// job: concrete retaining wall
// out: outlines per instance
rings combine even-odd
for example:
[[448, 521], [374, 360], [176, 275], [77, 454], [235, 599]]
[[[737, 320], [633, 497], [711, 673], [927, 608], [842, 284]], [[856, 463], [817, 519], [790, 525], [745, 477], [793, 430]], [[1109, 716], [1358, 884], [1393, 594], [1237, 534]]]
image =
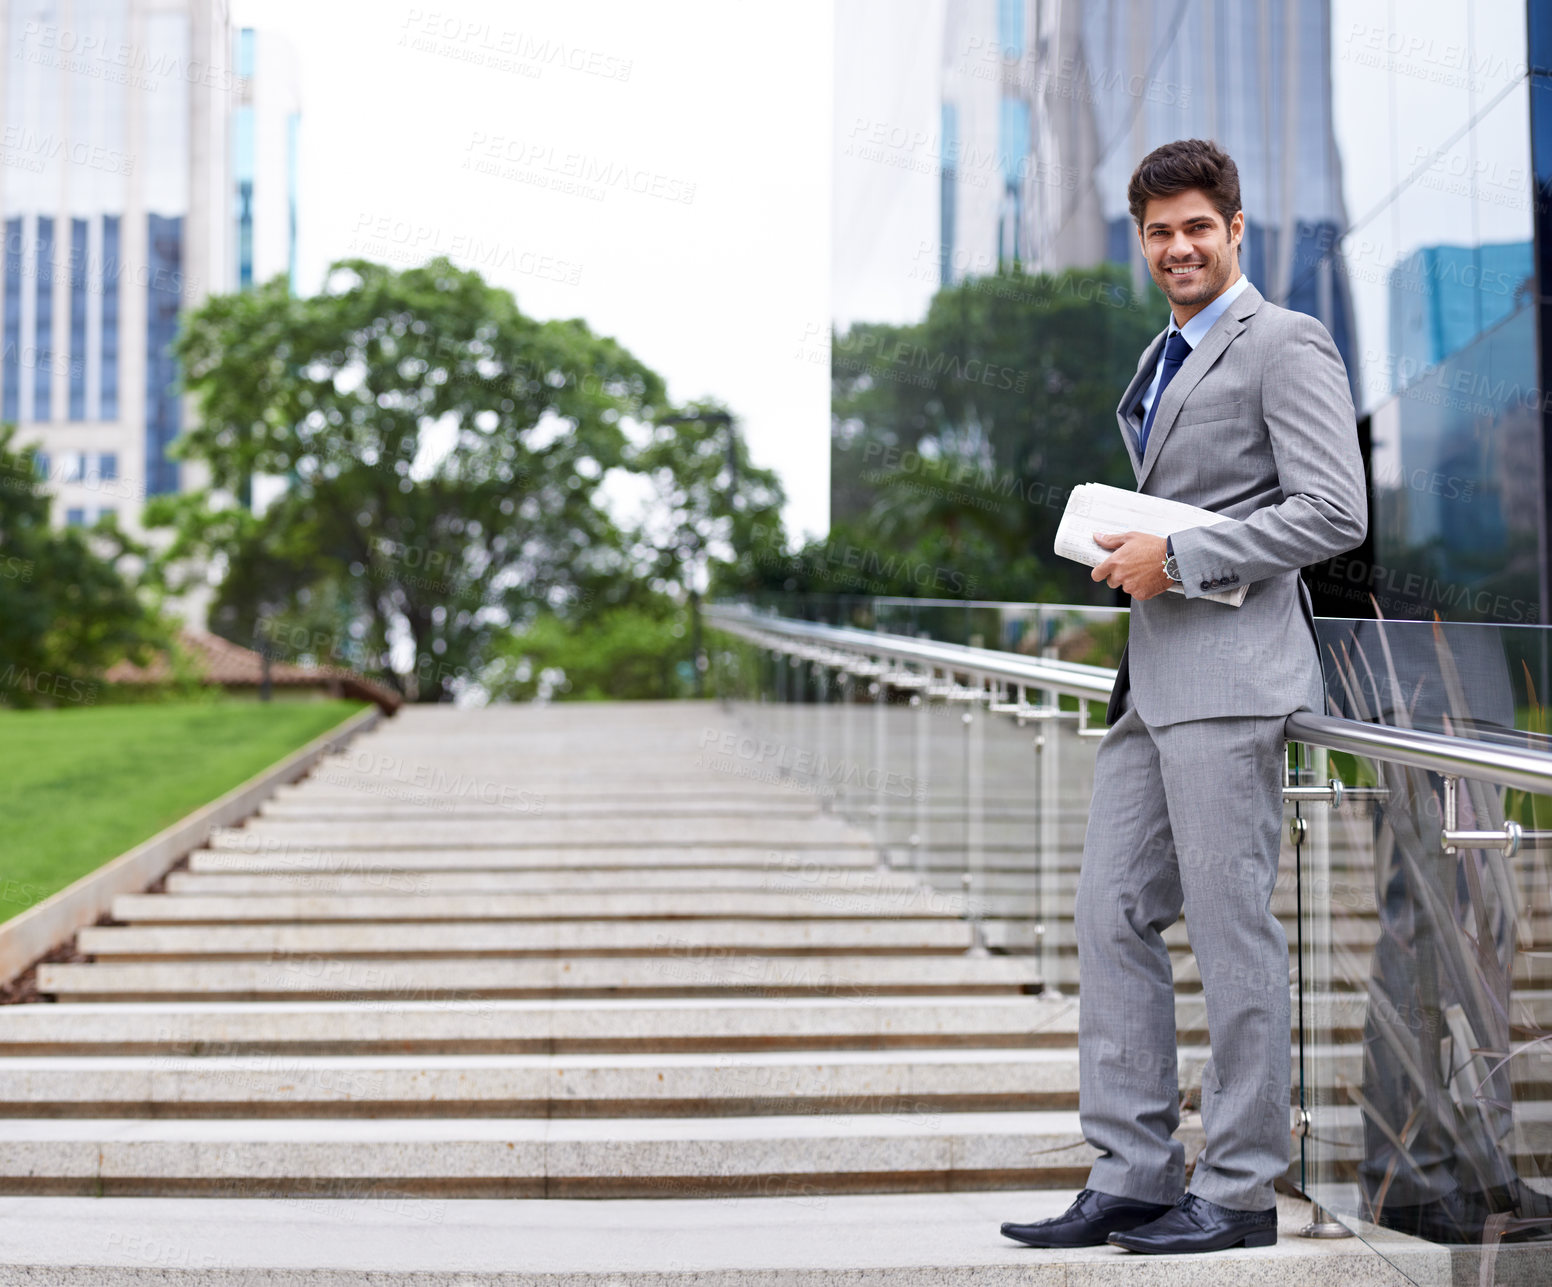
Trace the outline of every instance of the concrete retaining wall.
[[371, 706], [187, 817], [93, 871], [6, 922], [0, 923], [0, 983], [10, 981], [51, 950], [68, 941], [78, 930], [95, 923], [118, 895], [142, 891], [185, 856], [202, 846], [215, 829], [234, 825], [254, 813], [279, 787], [301, 778], [321, 758], [344, 746], [357, 735], [374, 727], [383, 718], [381, 710]]

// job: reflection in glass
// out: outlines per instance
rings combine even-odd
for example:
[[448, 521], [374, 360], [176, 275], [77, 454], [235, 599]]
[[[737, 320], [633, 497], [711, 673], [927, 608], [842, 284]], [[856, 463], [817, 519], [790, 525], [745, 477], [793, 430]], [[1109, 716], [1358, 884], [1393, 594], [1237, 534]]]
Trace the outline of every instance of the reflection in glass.
[[[1331, 984], [1365, 988], [1361, 1073], [1345, 1090], [1361, 1116], [1356, 1166], [1357, 1194], [1349, 1210], [1383, 1229], [1440, 1243], [1465, 1244], [1552, 1238], [1552, 1202], [1528, 1181], [1545, 1175], [1546, 1146], [1516, 1127], [1517, 1089], [1536, 1095], [1544, 1082], [1546, 1017], [1514, 1001], [1514, 988], [1529, 981], [1535, 958], [1522, 955], [1522, 928], [1537, 934], [1524, 893], [1545, 883], [1535, 851], [1508, 858], [1500, 850], [1445, 847], [1443, 829], [1502, 831], [1506, 792], [1490, 783], [1467, 780], [1447, 785], [1439, 774], [1380, 760], [1359, 770], [1385, 792], [1366, 818], [1348, 818], [1348, 873], [1356, 885], [1369, 867], [1376, 918], [1367, 921], [1367, 898], [1342, 898], [1335, 887], [1315, 891], [1317, 916], [1334, 921], [1326, 940], [1359, 949], [1360, 940], [1342, 929], [1371, 924], [1373, 948], [1364, 974], [1355, 955], [1346, 980], [1339, 955]], [[1516, 698], [1501, 631], [1495, 627], [1329, 620], [1318, 624], [1332, 713], [1356, 720], [1502, 742], [1524, 742], [1528, 734], [1516, 731]], [[1328, 1176], [1345, 1142], [1325, 1135], [1315, 1142]], [[1452, 823], [1445, 797], [1451, 788], [1457, 793]]]

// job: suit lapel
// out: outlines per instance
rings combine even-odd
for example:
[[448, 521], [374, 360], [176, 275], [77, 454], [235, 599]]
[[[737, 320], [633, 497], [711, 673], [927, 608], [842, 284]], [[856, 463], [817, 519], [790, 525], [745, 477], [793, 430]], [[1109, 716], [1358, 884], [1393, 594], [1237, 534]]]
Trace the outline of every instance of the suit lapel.
[[1159, 350], [1168, 328], [1160, 332], [1149, 346], [1139, 369], [1128, 386], [1117, 408], [1117, 417], [1119, 428], [1129, 454], [1134, 472], [1141, 480], [1142, 458], [1137, 445], [1137, 430], [1132, 423], [1129, 412], [1152, 380], [1157, 364]]
[[1252, 284], [1247, 286], [1212, 327], [1199, 346], [1190, 353], [1163, 394], [1148, 437], [1147, 449], [1138, 469], [1139, 490], [1156, 461], [1164, 440], [1177, 419], [1185, 399], [1229, 346], [1245, 329], [1245, 320], [1255, 313], [1263, 298]]

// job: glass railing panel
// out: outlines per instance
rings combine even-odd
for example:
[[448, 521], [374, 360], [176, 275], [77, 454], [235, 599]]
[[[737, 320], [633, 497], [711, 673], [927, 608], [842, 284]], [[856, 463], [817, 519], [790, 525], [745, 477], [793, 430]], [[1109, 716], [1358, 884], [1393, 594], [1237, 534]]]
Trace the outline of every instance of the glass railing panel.
[[[1273, 907], [1289, 939], [1292, 1183], [1414, 1281], [1541, 1282], [1552, 1232], [1552, 800], [1470, 779], [1458, 782], [1452, 804], [1440, 775], [1318, 747], [1290, 746], [1290, 781], [1308, 788], [1343, 782], [1341, 801], [1289, 801]], [[1039, 955], [1046, 989], [1070, 995], [1079, 990], [1073, 912], [1102, 728], [1098, 702], [1081, 728], [1074, 698], [1006, 687], [967, 701], [964, 678], [896, 662], [844, 687], [816, 679], [813, 664], [765, 655], [737, 667], [744, 711], [794, 748], [858, 763], [866, 782], [849, 784], [832, 806], [873, 835], [882, 861], [950, 897], [968, 890], [988, 950]], [[1545, 746], [1546, 630], [1322, 619], [1317, 625], [1333, 715], [1533, 749]], [[1108, 609], [1022, 604], [972, 605], [880, 600], [827, 605], [834, 623], [1036, 657], [1067, 667], [1114, 666], [1124, 642], [1126, 616]], [[1183, 1136], [1199, 1147], [1201, 1077], [1208, 1046], [1206, 1009], [1189, 937], [1189, 912], [1165, 933], [1175, 973]], [[1445, 844], [1446, 822], [1457, 832], [1496, 832], [1504, 841]], [[1508, 822], [1523, 832], [1513, 853]]]
[[1506, 741], [1552, 751], [1543, 709], [1552, 675], [1552, 633], [1541, 627], [1411, 621], [1321, 619], [1316, 624], [1331, 714], [1357, 720], [1487, 741]]
[[[1305, 807], [1312, 826], [1302, 855], [1306, 942], [1300, 1001], [1304, 1016], [1303, 1076], [1309, 1127], [1302, 1141], [1303, 1190], [1415, 1280], [1548, 1282], [1552, 1226], [1552, 909], [1547, 850], [1535, 832], [1548, 826], [1547, 799], [1467, 777], [1451, 783], [1438, 773], [1358, 756], [1304, 748], [1315, 781], [1337, 777], [1352, 790], [1338, 807]], [[1323, 621], [1319, 623], [1333, 712], [1349, 718], [1475, 739], [1541, 747], [1545, 631], [1535, 628]], [[1505, 833], [1505, 822], [1517, 822], [1530, 836], [1511, 854], [1503, 843], [1447, 844], [1445, 831]]]

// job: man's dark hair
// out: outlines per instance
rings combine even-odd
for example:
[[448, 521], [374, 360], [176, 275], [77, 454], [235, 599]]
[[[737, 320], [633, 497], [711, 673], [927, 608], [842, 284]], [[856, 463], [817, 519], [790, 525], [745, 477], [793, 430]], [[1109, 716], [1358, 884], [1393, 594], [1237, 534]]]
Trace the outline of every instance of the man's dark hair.
[[1168, 143], [1149, 153], [1135, 169], [1128, 186], [1129, 207], [1137, 227], [1141, 230], [1147, 202], [1152, 199], [1172, 196], [1193, 189], [1202, 191], [1222, 217], [1226, 230], [1241, 207], [1240, 185], [1236, 163], [1214, 142], [1196, 138]]

